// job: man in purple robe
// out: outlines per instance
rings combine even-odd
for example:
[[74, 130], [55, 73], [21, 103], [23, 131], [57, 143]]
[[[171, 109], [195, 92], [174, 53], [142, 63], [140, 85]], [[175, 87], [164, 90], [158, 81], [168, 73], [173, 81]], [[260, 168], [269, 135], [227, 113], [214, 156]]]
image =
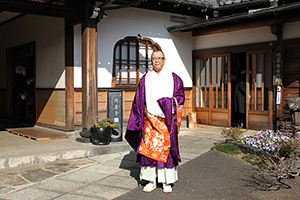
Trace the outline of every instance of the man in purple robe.
[[137, 90], [133, 103], [125, 137], [128, 142], [135, 151], [137, 155], [137, 161], [141, 166], [140, 179], [149, 181], [142, 191], [150, 192], [156, 188], [158, 182], [163, 184], [163, 190], [165, 193], [172, 192], [171, 184], [178, 180], [177, 167], [181, 160], [178, 147], [178, 133], [181, 120], [182, 108], [185, 99], [183, 83], [180, 77], [166, 68], [164, 68], [165, 59], [163, 51], [157, 50], [152, 53], [151, 58], [153, 69], [143, 76], [140, 81]]

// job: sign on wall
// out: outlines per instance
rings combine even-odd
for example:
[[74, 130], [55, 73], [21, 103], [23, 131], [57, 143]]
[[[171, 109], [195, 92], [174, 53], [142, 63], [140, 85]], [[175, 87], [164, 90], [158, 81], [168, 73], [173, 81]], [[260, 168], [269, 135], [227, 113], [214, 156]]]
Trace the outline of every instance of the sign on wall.
[[273, 84], [274, 86], [278, 86], [282, 85], [282, 57], [283, 55], [282, 50], [278, 50], [280, 51], [275, 51], [274, 54], [274, 67], [273, 72], [274, 70], [273, 80]]
[[113, 142], [122, 141], [122, 91], [108, 91], [108, 96], [107, 94], [108, 100], [108, 118], [113, 119], [115, 123], [120, 125], [120, 128], [118, 129], [113, 129], [113, 132], [111, 137], [111, 141]]

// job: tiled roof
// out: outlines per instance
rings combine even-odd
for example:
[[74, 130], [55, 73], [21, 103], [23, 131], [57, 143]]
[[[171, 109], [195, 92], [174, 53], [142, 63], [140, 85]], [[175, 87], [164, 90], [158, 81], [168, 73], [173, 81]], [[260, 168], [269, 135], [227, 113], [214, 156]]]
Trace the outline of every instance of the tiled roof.
[[236, 5], [242, 3], [254, 1], [258, 1], [256, 0], [181, 0], [183, 1], [191, 3], [206, 5], [216, 8], [229, 5], [234, 5], [234, 4]]
[[204, 5], [208, 5], [214, 7], [219, 7], [219, 5], [218, 0], [182, 0], [184, 1], [192, 3], [200, 4]]

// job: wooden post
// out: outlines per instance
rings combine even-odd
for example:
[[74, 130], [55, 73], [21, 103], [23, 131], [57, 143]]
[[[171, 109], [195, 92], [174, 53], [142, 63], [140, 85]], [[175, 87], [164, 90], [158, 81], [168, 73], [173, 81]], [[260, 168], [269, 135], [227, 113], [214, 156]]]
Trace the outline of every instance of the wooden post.
[[69, 20], [65, 20], [65, 73], [65, 80], [66, 78], [65, 85], [65, 130], [68, 131], [74, 131], [75, 129], [75, 115], [74, 96], [74, 52], [74, 47], [73, 43], [74, 37], [74, 30], [73, 25], [70, 24]]
[[82, 132], [89, 132], [90, 127], [97, 122], [98, 109], [97, 106], [97, 64], [96, 66], [97, 58], [97, 35], [96, 31], [97, 21], [95, 20], [91, 20], [89, 15], [92, 8], [95, 2], [91, 0], [87, 0], [85, 3], [85, 15], [84, 19], [82, 23]]
[[197, 117], [196, 112], [189, 112], [188, 115], [188, 128], [193, 129], [197, 128]]

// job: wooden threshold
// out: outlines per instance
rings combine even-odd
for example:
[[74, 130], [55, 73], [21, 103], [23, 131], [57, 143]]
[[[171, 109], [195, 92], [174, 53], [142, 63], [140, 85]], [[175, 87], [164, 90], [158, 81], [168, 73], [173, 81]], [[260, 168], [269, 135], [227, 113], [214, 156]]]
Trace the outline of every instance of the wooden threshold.
[[13, 134], [38, 141], [42, 141], [58, 139], [69, 138], [69, 136], [64, 134], [58, 133], [50, 130], [46, 130], [41, 128], [33, 127], [23, 127], [21, 128], [6, 128], [5, 130]]

